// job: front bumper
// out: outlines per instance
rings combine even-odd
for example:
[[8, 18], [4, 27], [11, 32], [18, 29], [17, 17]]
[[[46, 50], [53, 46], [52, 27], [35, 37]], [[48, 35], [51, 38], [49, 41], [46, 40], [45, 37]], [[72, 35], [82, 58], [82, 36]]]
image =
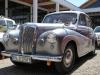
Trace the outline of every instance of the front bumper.
[[[27, 57], [25, 56], [32, 58], [30, 59], [34, 61], [35, 60], [46, 61], [57, 62], [61, 62], [62, 58], [62, 56], [49, 56], [37, 55], [33, 55], [21, 54], [15, 53], [11, 53], [4, 51], [3, 50], [2, 55], [13, 58], [13, 56], [20, 56]], [[15, 59], [17, 60], [13, 60], [13, 61], [22, 62], [24, 61], [20, 60], [22, 61]], [[30, 61], [29, 63], [31, 63]]]
[[11, 57], [11, 52], [2, 51], [1, 54], [2, 55], [7, 57]]

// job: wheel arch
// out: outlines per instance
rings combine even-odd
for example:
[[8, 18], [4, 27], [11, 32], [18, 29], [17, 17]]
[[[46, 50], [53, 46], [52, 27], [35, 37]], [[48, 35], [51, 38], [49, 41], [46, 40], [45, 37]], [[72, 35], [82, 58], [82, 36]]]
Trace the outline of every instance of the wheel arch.
[[78, 56], [78, 52], [77, 48], [78, 50], [76, 42], [74, 40], [70, 40], [66, 45], [64, 51], [64, 53], [68, 45], [73, 45], [75, 48], [75, 52], [77, 58]]

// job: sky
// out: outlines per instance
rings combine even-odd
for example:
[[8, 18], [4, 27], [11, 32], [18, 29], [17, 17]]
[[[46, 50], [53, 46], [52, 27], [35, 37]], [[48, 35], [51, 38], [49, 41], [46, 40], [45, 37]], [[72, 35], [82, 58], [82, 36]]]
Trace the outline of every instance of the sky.
[[79, 7], [81, 5], [85, 2], [89, 0], [66, 0], [68, 1], [75, 5]]

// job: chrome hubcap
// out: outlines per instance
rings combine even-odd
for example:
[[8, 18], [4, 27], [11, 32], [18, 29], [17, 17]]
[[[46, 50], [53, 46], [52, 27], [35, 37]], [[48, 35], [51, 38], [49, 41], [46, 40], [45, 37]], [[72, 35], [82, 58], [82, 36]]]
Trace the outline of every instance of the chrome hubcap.
[[64, 64], [66, 67], [70, 67], [71, 64], [73, 59], [73, 54], [71, 49], [67, 49], [66, 52], [66, 54], [64, 58]]

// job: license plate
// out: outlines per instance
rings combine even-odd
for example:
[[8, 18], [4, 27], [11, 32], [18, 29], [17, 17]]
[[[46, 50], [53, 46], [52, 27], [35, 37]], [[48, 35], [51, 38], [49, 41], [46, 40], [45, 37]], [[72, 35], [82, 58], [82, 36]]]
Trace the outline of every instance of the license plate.
[[31, 58], [30, 56], [26, 56], [16, 55], [12, 55], [12, 60], [14, 61], [26, 63], [32, 63]]

